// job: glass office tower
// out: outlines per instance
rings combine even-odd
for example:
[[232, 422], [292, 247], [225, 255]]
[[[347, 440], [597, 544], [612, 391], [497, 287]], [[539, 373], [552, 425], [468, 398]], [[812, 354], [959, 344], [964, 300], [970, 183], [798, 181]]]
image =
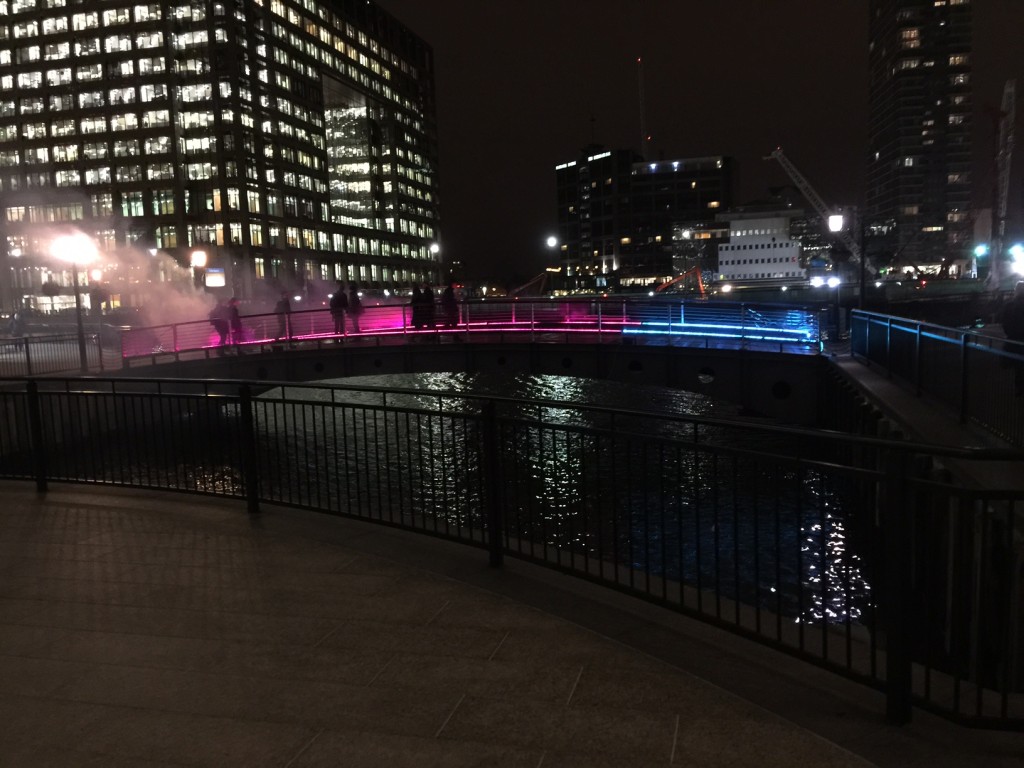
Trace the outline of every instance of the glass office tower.
[[[224, 280], [223, 292], [254, 298], [283, 289], [301, 290], [343, 278], [380, 291], [439, 279], [438, 257], [430, 247], [439, 239], [437, 153], [432, 52], [429, 46], [376, 5], [365, 0], [183, 0], [157, 4], [91, 0], [0, 0], [0, 207], [5, 230], [4, 303], [32, 304], [42, 282], [66, 284], [66, 272], [53, 262], [51, 242], [59, 235], [77, 229], [92, 238], [101, 254], [100, 269], [137, 269], [138, 254], [165, 255], [187, 268], [197, 250], [206, 254], [209, 285]], [[163, 279], [153, 271], [137, 279]]]

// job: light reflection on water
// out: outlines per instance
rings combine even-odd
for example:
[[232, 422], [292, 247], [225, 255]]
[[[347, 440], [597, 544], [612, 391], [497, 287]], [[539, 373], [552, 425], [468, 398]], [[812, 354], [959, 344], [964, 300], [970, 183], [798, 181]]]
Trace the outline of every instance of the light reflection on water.
[[[846, 517], [837, 490], [815, 472], [782, 475], [782, 484], [795, 490], [771, 513], [763, 510], [765, 489], [780, 482], [777, 468], [745, 463], [725, 472], [690, 451], [652, 462], [642, 443], [617, 444], [613, 450], [587, 434], [554, 429], [516, 433], [508, 445], [516, 456], [517, 474], [505, 489], [512, 534], [560, 548], [596, 554], [611, 547], [635, 569], [709, 587], [805, 622], [857, 621], [871, 597], [857, 554], [850, 551]], [[423, 394], [387, 394], [386, 403], [395, 408], [413, 407], [455, 413], [477, 412], [478, 401], [430, 395], [437, 391], [590, 404], [650, 413], [613, 424], [636, 433], [688, 438], [688, 428], [664, 421], [664, 415], [696, 415], [738, 419], [737, 407], [686, 391], [559, 376], [422, 373], [331, 380], [323, 383], [417, 389]], [[388, 418], [378, 412], [369, 422], [353, 419], [319, 460], [326, 469], [321, 482], [337, 483], [328, 470], [334, 465], [350, 486], [371, 473], [373, 461], [380, 459], [380, 446], [370, 444], [379, 434], [388, 434], [385, 455], [414, 453], [425, 480], [410, 487], [385, 487], [383, 493], [399, 493], [410, 514], [441, 513], [449, 525], [469, 525], [470, 510], [478, 509], [481, 489], [466, 477], [477, 473], [476, 451], [466, 449], [473, 435], [428, 419], [412, 419], [378, 431], [377, 421]], [[520, 404], [512, 407], [517, 417], [558, 425], [589, 427], [613, 426], [606, 416], [573, 409]], [[356, 407], [382, 406], [380, 393], [290, 389], [288, 398], [339, 403]], [[613, 463], [634, 462], [625, 485], [600, 471], [614, 449]], [[608, 513], [622, 525], [609, 545], [606, 531], [594, 530], [595, 521]], [[750, 438], [711, 429], [701, 438], [733, 445]], [[710, 514], [694, 500], [716, 498], [728, 512]], [[319, 409], [303, 416], [302, 428], [316, 432]], [[364, 479], [356, 500], [378, 493]], [[692, 478], [692, 486], [673, 490], [671, 478]], [[340, 444], [351, 438], [362, 447], [351, 455]], [[671, 501], [654, 501], [667, 487]], [[652, 526], [656, 505], [662, 518]], [[756, 447], [764, 451], [772, 447], [763, 440]], [[292, 430], [296, 420], [284, 419]]]

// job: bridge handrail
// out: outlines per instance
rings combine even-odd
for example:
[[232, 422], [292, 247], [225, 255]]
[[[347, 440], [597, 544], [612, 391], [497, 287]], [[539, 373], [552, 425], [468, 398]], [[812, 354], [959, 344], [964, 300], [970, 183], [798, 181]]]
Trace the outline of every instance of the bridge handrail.
[[[365, 307], [359, 321], [360, 331], [352, 330], [352, 318], [346, 317], [347, 335], [355, 337], [456, 333], [470, 334], [504, 332], [596, 334], [603, 337], [636, 334], [665, 337], [680, 336], [716, 337], [808, 347], [821, 344], [820, 305], [693, 301], [659, 297], [601, 298], [572, 298], [567, 300], [485, 299], [460, 302], [460, 317], [452, 327], [440, 313], [429, 326], [415, 324], [408, 304], [386, 304]], [[269, 312], [242, 316], [245, 338], [231, 340], [238, 345], [329, 341], [340, 338], [327, 307], [280, 314]], [[133, 328], [122, 334], [122, 356], [125, 360], [201, 350], [216, 350], [220, 345], [218, 336], [208, 318], [175, 323]]]
[[1002, 337], [967, 329], [954, 328], [863, 310], [854, 310], [851, 314], [851, 353], [856, 359], [882, 370], [886, 376], [914, 391], [917, 395], [934, 399], [957, 414], [961, 423], [974, 423], [1015, 446], [1024, 447], [1024, 346]]

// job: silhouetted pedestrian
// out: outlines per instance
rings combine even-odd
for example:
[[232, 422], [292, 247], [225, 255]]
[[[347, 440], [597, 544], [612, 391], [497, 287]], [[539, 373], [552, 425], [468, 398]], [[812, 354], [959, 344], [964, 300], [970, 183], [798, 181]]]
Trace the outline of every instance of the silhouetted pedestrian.
[[347, 311], [351, 319], [352, 328], [354, 333], [360, 333], [360, 317], [364, 310], [358, 290], [357, 284], [353, 282], [350, 285], [348, 297], [348, 304]]
[[411, 321], [414, 328], [418, 330], [422, 328], [424, 323], [423, 318], [423, 295], [418, 285], [413, 285], [410, 305], [411, 307]]
[[458, 300], [455, 293], [454, 283], [449, 283], [446, 287], [442, 294], [441, 301], [441, 305], [445, 321], [445, 325], [450, 328], [455, 328], [459, 324], [460, 316]]
[[337, 286], [330, 300], [330, 311], [333, 321], [335, 335], [346, 335], [345, 320], [345, 315], [349, 305], [343, 282], [338, 281]]
[[278, 330], [277, 339], [290, 338], [290, 320], [289, 316], [292, 310], [289, 297], [287, 291], [282, 291], [280, 297], [275, 306], [275, 312], [278, 316]]
[[233, 297], [228, 301], [227, 308], [227, 317], [231, 335], [231, 343], [238, 346], [244, 339], [244, 331], [238, 306], [240, 301], [237, 297]]
[[428, 328], [433, 328], [435, 324], [435, 315], [436, 311], [435, 304], [435, 295], [433, 290], [427, 283], [423, 287], [423, 296], [422, 300], [423, 314], [423, 319], [424, 325]]
[[[209, 319], [211, 324], [214, 328], [218, 335], [218, 345], [223, 348], [226, 343], [230, 329], [227, 304], [222, 300], [218, 300], [217, 304], [212, 308], [209, 314]], [[224, 353], [222, 348], [220, 354]]]

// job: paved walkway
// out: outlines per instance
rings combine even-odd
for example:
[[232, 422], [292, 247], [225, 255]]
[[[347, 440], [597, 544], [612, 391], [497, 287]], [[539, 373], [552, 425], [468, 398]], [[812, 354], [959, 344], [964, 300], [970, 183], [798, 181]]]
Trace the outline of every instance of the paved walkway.
[[41, 766], [545, 766], [1021, 766], [1024, 735], [974, 733], [918, 713], [914, 724], [901, 730], [881, 723], [881, 696], [812, 667], [598, 587], [514, 561], [501, 570], [488, 569], [485, 552], [387, 528], [274, 507], [250, 518], [239, 501], [84, 486], [57, 486], [40, 498], [31, 484], [0, 482], [0, 766]]

